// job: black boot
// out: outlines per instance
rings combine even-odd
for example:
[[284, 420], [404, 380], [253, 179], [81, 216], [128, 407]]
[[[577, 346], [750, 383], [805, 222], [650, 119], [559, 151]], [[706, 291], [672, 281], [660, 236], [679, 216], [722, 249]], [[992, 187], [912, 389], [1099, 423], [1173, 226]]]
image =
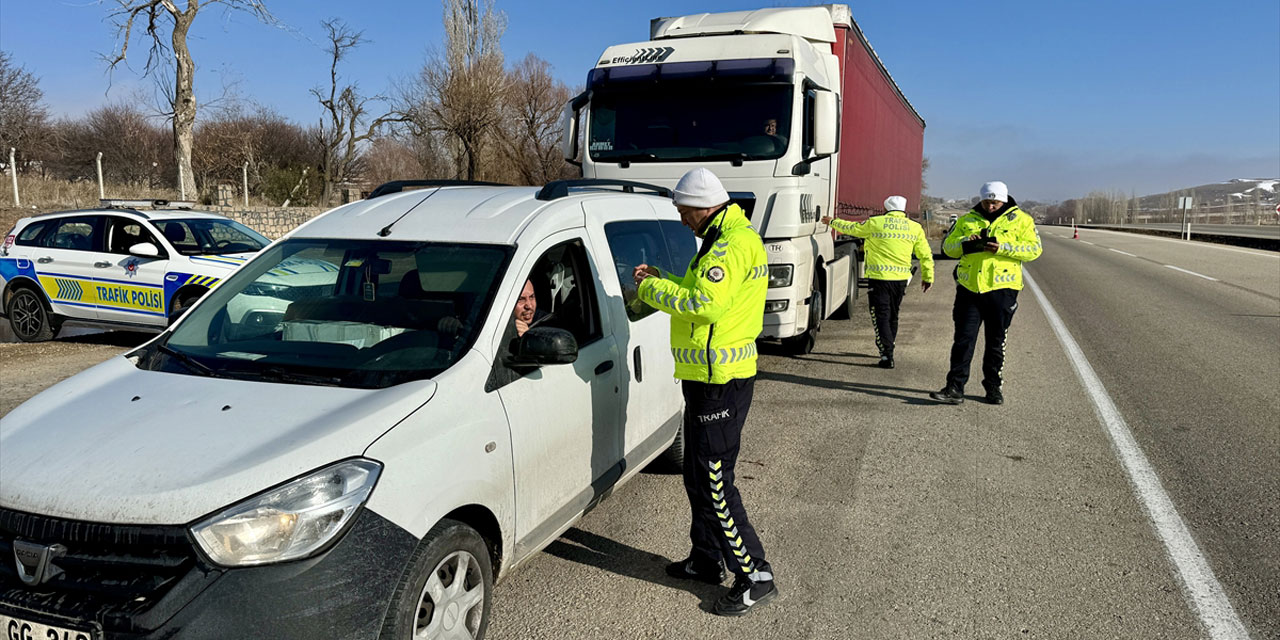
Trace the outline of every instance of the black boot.
[[894, 360], [892, 356], [881, 356], [878, 365], [880, 368], [889, 369], [893, 369], [895, 366]]
[[747, 614], [751, 609], [772, 599], [778, 595], [778, 591], [772, 579], [765, 581], [753, 581], [748, 577], [739, 575], [728, 592], [715, 603], [713, 610], [715, 614], [723, 616], [741, 616]]
[[949, 385], [939, 391], [930, 393], [929, 396], [936, 401], [946, 404], [958, 405], [964, 403], [964, 397], [963, 392]]
[[987, 389], [987, 393], [984, 400], [989, 404], [995, 405], [999, 405], [1003, 404], [1004, 400], [1000, 387], [991, 387]]

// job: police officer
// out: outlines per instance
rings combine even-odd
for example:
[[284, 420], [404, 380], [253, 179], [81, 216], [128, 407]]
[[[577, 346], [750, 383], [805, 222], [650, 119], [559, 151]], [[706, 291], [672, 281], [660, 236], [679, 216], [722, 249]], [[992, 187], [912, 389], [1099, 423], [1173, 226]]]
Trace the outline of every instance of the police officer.
[[714, 605], [713, 611], [720, 615], [740, 616], [777, 594], [772, 571], [734, 482], [742, 428], [748, 415], [757, 367], [756, 337], [761, 333], [768, 272], [762, 241], [738, 205], [732, 204], [718, 177], [703, 167], [686, 172], [675, 188], [674, 201], [683, 223], [703, 241], [683, 276], [663, 273], [650, 265], [639, 265], [633, 272], [640, 300], [671, 316], [671, 336], [676, 378], [681, 380], [685, 404], [685, 435], [684, 482], [692, 512], [690, 556], [665, 568], [673, 577], [720, 584], [724, 577], [722, 560], [736, 576], [733, 586]]
[[920, 262], [922, 274], [922, 292], [928, 292], [934, 280], [934, 266], [932, 252], [920, 224], [905, 215], [906, 197], [894, 195], [884, 201], [885, 213], [859, 223], [825, 217], [821, 220], [840, 233], [865, 239], [865, 272], [869, 282], [869, 303], [880, 357], [879, 367], [890, 369], [895, 368], [894, 355], [899, 311], [911, 273], [912, 252]]
[[958, 219], [943, 245], [944, 254], [959, 260], [956, 270], [957, 291], [953, 311], [955, 330], [945, 388], [929, 394], [932, 399], [949, 404], [962, 404], [979, 326], [985, 325], [985, 351], [983, 361], [983, 385], [986, 391], [985, 402], [997, 405], [1003, 403], [1002, 380], [1005, 340], [1017, 303], [1017, 296], [1022, 287], [1022, 264], [1041, 256], [1042, 246], [1033, 218], [1019, 208], [1002, 181], [984, 183], [980, 191], [981, 202], [972, 210]]

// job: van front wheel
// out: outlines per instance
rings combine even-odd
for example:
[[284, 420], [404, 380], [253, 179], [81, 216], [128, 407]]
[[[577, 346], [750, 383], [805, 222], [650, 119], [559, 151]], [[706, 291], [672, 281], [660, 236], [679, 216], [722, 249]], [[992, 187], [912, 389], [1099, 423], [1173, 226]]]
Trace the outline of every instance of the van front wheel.
[[409, 569], [394, 595], [381, 638], [390, 640], [470, 638], [474, 640], [483, 638], [489, 621], [493, 586], [492, 566], [488, 548], [483, 538], [472, 528], [460, 522], [446, 519], [437, 524], [423, 539], [414, 553]]

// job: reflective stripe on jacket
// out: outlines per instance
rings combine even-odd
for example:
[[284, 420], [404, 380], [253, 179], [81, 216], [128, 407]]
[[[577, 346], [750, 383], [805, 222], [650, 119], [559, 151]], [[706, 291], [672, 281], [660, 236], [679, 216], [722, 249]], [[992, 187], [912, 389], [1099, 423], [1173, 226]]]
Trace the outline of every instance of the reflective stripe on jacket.
[[701, 249], [689, 265], [683, 277], [678, 279], [668, 274], [644, 279], [637, 290], [639, 299], [671, 316], [670, 340], [675, 362], [675, 378], [723, 385], [732, 379], [753, 377], [757, 371], [757, 355], [755, 341], [761, 332], [768, 279], [767, 259], [761, 239], [739, 206], [731, 204], [711, 217]]
[[920, 262], [923, 282], [934, 282], [934, 264], [932, 253], [921, 224], [909, 219], [902, 211], [890, 211], [883, 215], [873, 216], [863, 222], [853, 222], [837, 219], [832, 220], [830, 227], [841, 233], [867, 240], [864, 244], [865, 260], [865, 274], [868, 279], [887, 280], [907, 280], [911, 274], [911, 258], [913, 253]]
[[[1023, 288], [1022, 263], [1036, 259], [1042, 252], [1042, 245], [1033, 218], [1015, 205], [1010, 207], [990, 222], [977, 210], [972, 210], [957, 220], [953, 229], [943, 243], [944, 254], [959, 260], [956, 270], [957, 283], [978, 294], [1004, 288], [1018, 290]], [[972, 236], [980, 234], [984, 230], [999, 243], [999, 249], [995, 254], [985, 250], [964, 254], [963, 243]]]

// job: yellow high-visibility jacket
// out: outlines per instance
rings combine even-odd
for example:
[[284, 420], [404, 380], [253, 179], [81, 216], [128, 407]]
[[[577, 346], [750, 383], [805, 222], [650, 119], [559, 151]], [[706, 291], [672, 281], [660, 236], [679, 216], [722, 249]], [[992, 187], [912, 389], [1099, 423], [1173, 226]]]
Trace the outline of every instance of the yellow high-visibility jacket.
[[723, 385], [733, 379], [753, 377], [757, 371], [757, 353], [755, 341], [761, 332], [768, 281], [767, 259], [761, 239], [737, 204], [731, 204], [713, 215], [705, 229], [703, 245], [682, 277], [664, 273], [662, 277], [648, 277], [638, 287], [638, 298], [671, 316], [670, 331], [671, 348], [675, 361], [675, 378]]
[[[1003, 211], [991, 223], [975, 209], [960, 217], [943, 244], [944, 254], [960, 260], [956, 270], [956, 282], [977, 294], [999, 289], [1019, 290], [1023, 288], [1022, 263], [1036, 259], [1042, 252], [1042, 244], [1032, 217], [1013, 204]], [[972, 236], [980, 234], [984, 231], [999, 243], [999, 249], [995, 254], [984, 250], [964, 254], [963, 243]]]
[[934, 279], [934, 261], [922, 225], [910, 219], [901, 211], [890, 211], [882, 215], [873, 216], [863, 222], [854, 222], [837, 219], [832, 220], [830, 227], [841, 233], [867, 240], [864, 244], [865, 262], [864, 271], [868, 279], [885, 280], [907, 280], [911, 274], [911, 260], [913, 252], [920, 263], [923, 282], [932, 283]]

